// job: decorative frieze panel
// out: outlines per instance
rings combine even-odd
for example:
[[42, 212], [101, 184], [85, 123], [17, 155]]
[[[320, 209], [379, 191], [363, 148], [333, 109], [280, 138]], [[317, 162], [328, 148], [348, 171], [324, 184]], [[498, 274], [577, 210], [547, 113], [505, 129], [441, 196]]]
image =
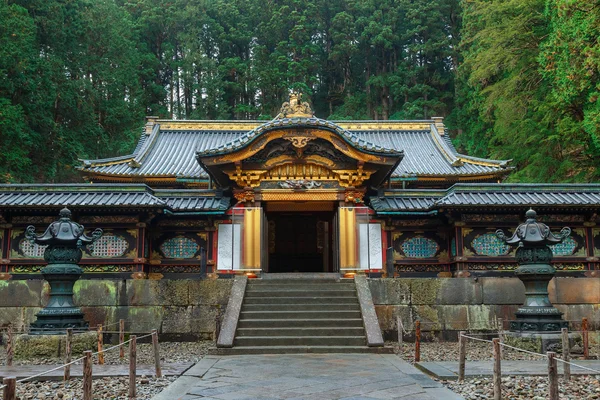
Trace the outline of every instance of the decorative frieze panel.
[[167, 234], [160, 236], [154, 243], [154, 251], [151, 258], [156, 261], [159, 260], [176, 260], [192, 259], [199, 260], [201, 247], [207, 249], [208, 239], [208, 235], [206, 232], [202, 232], [194, 234], [185, 234], [181, 232], [174, 232], [176, 233]]
[[552, 252], [555, 257], [560, 256], [570, 256], [574, 254], [578, 244], [572, 236], [568, 236], [562, 243], [550, 246]]
[[486, 256], [490, 256], [494, 257], [507, 255], [509, 252], [509, 246], [505, 244], [497, 237], [495, 233], [484, 233], [486, 234], [477, 235], [471, 242], [471, 246], [477, 255]]
[[413, 259], [436, 259], [439, 261], [445, 262], [449, 260], [449, 255], [447, 247], [447, 238], [444, 233], [436, 232], [400, 232], [396, 231], [392, 233], [392, 246], [394, 250], [394, 260]]
[[[83, 269], [84, 273], [130, 273], [136, 271], [136, 266], [132, 265], [118, 265], [92, 264], [90, 265], [80, 264], [80, 267]], [[46, 265], [14, 265], [10, 267], [10, 272], [14, 274], [39, 274]]]
[[91, 246], [83, 248], [83, 259], [105, 258], [109, 259], [116, 258], [133, 259], [138, 257], [137, 252], [137, 245], [138, 229], [112, 229], [104, 229], [104, 235], [96, 242]]
[[395, 264], [394, 266], [397, 273], [406, 272], [436, 272], [436, 273], [450, 270], [449, 267], [450, 266], [441, 264]]
[[515, 249], [511, 248], [501, 241], [495, 234], [495, 230], [480, 228], [462, 228], [463, 240], [463, 255], [467, 257], [509, 257], [514, 256]]
[[40, 245], [30, 242], [28, 239], [24, 238], [19, 241], [19, 251], [24, 257], [36, 259], [39, 258], [43, 258], [45, 250], [48, 246], [46, 245]]
[[104, 258], [123, 257], [129, 248], [129, 244], [126, 239], [120, 236], [108, 233], [109, 234], [105, 234], [92, 245], [87, 248], [93, 257]]
[[416, 236], [406, 240], [402, 242], [401, 247], [403, 252], [407, 257], [416, 258], [431, 258], [435, 256], [439, 250], [439, 246], [434, 240], [420, 236]]
[[163, 254], [166, 258], [182, 259], [183, 258], [193, 258], [201, 247], [194, 241], [186, 237], [182, 236], [177, 236], [179, 237], [174, 237], [165, 241], [160, 245], [160, 249]]

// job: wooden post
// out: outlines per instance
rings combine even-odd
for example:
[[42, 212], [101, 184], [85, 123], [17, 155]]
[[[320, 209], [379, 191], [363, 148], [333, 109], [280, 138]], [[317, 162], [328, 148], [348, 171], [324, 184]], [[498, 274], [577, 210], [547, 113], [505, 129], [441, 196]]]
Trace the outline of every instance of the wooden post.
[[136, 355], [137, 351], [136, 340], [136, 335], [131, 335], [129, 345], [129, 399], [136, 399]]
[[420, 322], [418, 319], [415, 323], [415, 362], [420, 362], [420, 349], [421, 331]]
[[[569, 343], [568, 328], [561, 328], [562, 336], [562, 356], [564, 361], [569, 362], [570, 360], [570, 352]], [[571, 380], [570, 364], [566, 363], [563, 363], [564, 379], [567, 380]]]
[[458, 381], [463, 381], [465, 376], [466, 353], [466, 344], [467, 338], [463, 336], [467, 332], [461, 331], [460, 330], [459, 337], [459, 366]]
[[215, 318], [215, 325], [214, 338], [215, 342], [217, 341], [220, 334], [221, 328], [221, 311], [220, 306], [217, 306]]
[[400, 316], [397, 316], [398, 335], [398, 345], [401, 350], [403, 343], [403, 326], [402, 321]]
[[98, 324], [97, 334], [98, 338], [98, 361], [99, 365], [104, 365], [103, 341], [103, 339], [102, 324]]
[[498, 318], [498, 335], [501, 343], [503, 343], [504, 339], [503, 334], [503, 318]]
[[67, 328], [66, 334], [65, 357], [65, 364], [69, 364], [70, 365], [65, 365], [64, 370], [64, 380], [69, 382], [70, 378], [70, 372], [71, 366], [70, 364], [71, 360], [72, 346], [73, 328]]
[[158, 339], [158, 334], [156, 329], [155, 329], [153, 330], [152, 331], [152, 340], [154, 353], [155, 367], [156, 378], [161, 378], [162, 374], [160, 362], [160, 355]]
[[582, 321], [582, 331], [583, 351], [583, 355], [585, 360], [589, 359], [589, 341], [588, 322], [587, 318], [583, 318]]
[[493, 344], [493, 355], [494, 359], [493, 374], [493, 380], [494, 400], [502, 400], [501, 375], [501, 354], [500, 341], [497, 337], [492, 340]]
[[558, 379], [557, 362], [555, 358], [556, 353], [552, 352], [547, 352], [548, 362], [549, 396], [549, 400], [559, 400]]
[[13, 366], [14, 346], [13, 329], [12, 324], [9, 324], [7, 330], [7, 337], [6, 358], [6, 362], [7, 366]]
[[120, 344], [119, 351], [119, 355], [120, 359], [123, 359], [125, 353], [123, 344], [125, 340], [125, 320], [120, 318], [119, 323], [119, 346]]
[[89, 351], [84, 351], [83, 376], [83, 400], [92, 400], [92, 368], [93, 364], [92, 355], [92, 350], [87, 350]]
[[15, 400], [16, 398], [16, 378], [14, 377], [6, 377], [3, 379], [3, 383], [5, 386], [3, 390], [3, 400]]

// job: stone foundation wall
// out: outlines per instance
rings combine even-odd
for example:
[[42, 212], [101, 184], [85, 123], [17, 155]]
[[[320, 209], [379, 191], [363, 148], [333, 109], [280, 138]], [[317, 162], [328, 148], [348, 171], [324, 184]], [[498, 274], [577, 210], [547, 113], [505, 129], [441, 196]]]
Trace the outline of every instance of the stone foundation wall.
[[[416, 319], [422, 321], [421, 328], [427, 339], [437, 335], [445, 339], [456, 339], [459, 330], [498, 330], [497, 318], [503, 318], [507, 330], [509, 320], [514, 318], [514, 313], [525, 301], [525, 289], [523, 284], [518, 278], [434, 278], [412, 279], [369, 279], [370, 287], [380, 324], [386, 339], [397, 340], [397, 317], [400, 316], [405, 330], [409, 332], [407, 336], [410, 340]], [[564, 313], [564, 318], [571, 321], [571, 329], [580, 329], [581, 319], [587, 316], [591, 330], [600, 330], [600, 278], [554, 278], [549, 285], [549, 296], [554, 305]]]
[[[212, 338], [215, 328], [216, 315], [219, 309], [224, 315], [233, 280], [223, 279], [218, 280], [79, 280], [75, 286], [75, 303], [81, 307], [88, 322], [93, 326], [100, 323], [111, 324], [122, 319], [126, 319], [126, 331], [141, 333], [146, 333], [158, 328], [163, 340], [195, 340], [201, 338]], [[0, 327], [12, 323], [18, 331], [35, 321], [35, 314], [47, 303], [49, 286], [42, 280], [15, 280], [13, 281], [0, 281]], [[108, 331], [118, 330], [118, 326], [107, 327]]]
[[[233, 280], [229, 279], [205, 280], [79, 280], [75, 286], [75, 302], [81, 307], [91, 325], [116, 322], [125, 318], [127, 331], [142, 333], [157, 329], [161, 332], [161, 340], [193, 340], [201, 338], [212, 338], [215, 328], [215, 318], [219, 308], [224, 315]], [[503, 318], [505, 322], [513, 317], [516, 310], [524, 301], [524, 285], [516, 278], [399, 278], [395, 279], [369, 279], [369, 284], [381, 327], [387, 340], [397, 338], [396, 316], [401, 316], [406, 331], [412, 332], [417, 319], [422, 320], [422, 330], [454, 340], [459, 330], [497, 330], [496, 319]], [[550, 285], [550, 300], [564, 313], [566, 319], [574, 321], [570, 327], [578, 329], [581, 318], [588, 317], [591, 329], [600, 330], [600, 278], [555, 278]], [[35, 315], [48, 300], [48, 285], [42, 280], [0, 281], [0, 327], [12, 322], [19, 331], [35, 320]]]

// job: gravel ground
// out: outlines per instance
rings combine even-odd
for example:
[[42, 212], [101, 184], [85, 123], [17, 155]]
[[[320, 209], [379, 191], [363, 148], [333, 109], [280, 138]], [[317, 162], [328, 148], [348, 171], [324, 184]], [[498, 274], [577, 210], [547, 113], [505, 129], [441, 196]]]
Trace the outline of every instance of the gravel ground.
[[[50, 381], [40, 382], [33, 382], [18, 385], [17, 398], [21, 400], [52, 400], [56, 399], [69, 400], [82, 399], [82, 387], [83, 383], [82, 379], [72, 379], [67, 386], [62, 382], [54, 382]], [[128, 377], [120, 377], [118, 378], [105, 378], [93, 381], [93, 399], [128, 399], [128, 392], [129, 388]], [[159, 393], [178, 377], [166, 377], [159, 379], [141, 376], [137, 378], [136, 389], [137, 400], [147, 400]]]
[[[214, 347], [214, 341], [201, 341], [199, 342], [164, 342], [160, 343], [160, 347], [161, 361], [171, 363], [197, 362], [207, 354], [209, 350]], [[154, 357], [151, 343], [137, 343], [137, 362], [140, 364], [154, 364]], [[32, 360], [14, 360], [13, 365], [32, 365], [63, 364], [64, 358], [40, 358]], [[116, 348], [105, 353], [105, 364], [128, 364], [128, 346], [125, 344], [125, 359], [119, 360], [119, 350]], [[6, 365], [6, 348], [2, 346], [0, 352], [0, 365]], [[105, 349], [114, 345], [104, 344]], [[73, 359], [82, 356], [73, 354]], [[97, 362], [96, 355], [93, 360]], [[90, 349], [95, 352], [98, 349]]]
[[[82, 398], [82, 379], [72, 379], [66, 387], [63, 382], [49, 381], [37, 381], [18, 384], [17, 396], [19, 400], [56, 399], [73, 400]], [[161, 359], [163, 363], [194, 363], [203, 358], [214, 345], [213, 341], [202, 341], [200, 342], [164, 342], [160, 344]], [[128, 399], [128, 377], [119, 377], [111, 378], [107, 377], [93, 381], [94, 399]], [[164, 377], [160, 379], [142, 376], [137, 378], [137, 400], [144, 400], [152, 398], [177, 378], [176, 376]], [[139, 364], [154, 364], [154, 358], [151, 344], [142, 343], [137, 345], [137, 360]], [[118, 348], [105, 353], [105, 364], [128, 364], [128, 351], [126, 346], [125, 356], [123, 360], [119, 359], [119, 353]], [[56, 358], [44, 358], [27, 361], [14, 361], [13, 365], [33, 365], [62, 364], [64, 360]], [[2, 346], [0, 352], [0, 364], [5, 365], [6, 361], [6, 349]], [[104, 348], [111, 347], [107, 343]]]
[[[534, 377], [506, 376], [501, 379], [503, 383], [502, 398], [509, 400], [544, 400], [548, 398], [548, 378], [541, 376]], [[586, 376], [573, 376], [572, 380], [568, 382], [560, 378], [559, 385], [559, 395], [561, 399], [570, 400], [585, 400], [600, 399], [600, 375], [590, 375]], [[440, 381], [445, 386], [469, 400], [493, 399], [493, 386], [491, 377], [478, 377], [461, 382], [451, 381]], [[458, 344], [454, 342], [422, 342], [421, 347], [421, 361], [458, 361]], [[487, 343], [469, 341], [467, 345], [467, 360], [492, 360], [491, 344]], [[401, 349], [397, 344], [389, 341], [388, 345], [394, 346], [396, 354], [414, 364], [414, 343], [404, 343]], [[543, 358], [505, 348], [502, 355], [504, 360], [540, 360]], [[591, 356], [596, 354], [591, 348]], [[579, 357], [573, 356], [574, 360]]]

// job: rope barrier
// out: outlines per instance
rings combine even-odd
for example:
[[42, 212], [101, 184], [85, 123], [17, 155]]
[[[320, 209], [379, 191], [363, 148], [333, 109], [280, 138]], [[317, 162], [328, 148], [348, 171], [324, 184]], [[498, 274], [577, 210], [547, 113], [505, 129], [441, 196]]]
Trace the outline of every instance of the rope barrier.
[[[16, 381], [17, 383], [21, 383], [26, 381], [46, 374], [57, 370], [62, 369], [67, 366], [74, 364], [86, 358], [84, 356], [70, 362], [43, 372], [38, 374], [27, 377], [20, 380]], [[132, 341], [134, 339], [129, 339], [121, 344], [115, 345], [103, 350], [98, 352], [92, 353], [92, 356], [100, 354], [119, 347]], [[154, 335], [154, 332], [137, 338], [135, 339], [137, 340], [149, 337]], [[5, 385], [0, 387], [0, 389], [6, 387]]]
[[84, 359], [86, 357], [81, 357], [77, 359], [68, 363], [52, 369], [43, 372], [38, 374], [21, 379], [16, 381], [17, 383], [21, 383], [30, 379], [38, 377], [57, 370], [62, 369], [66, 366], [71, 365], [75, 363]]
[[[549, 355], [534, 352], [505, 344], [506, 343], [499, 342], [500, 346], [506, 347], [512, 349], [528, 354], [547, 359]], [[574, 363], [566, 361], [555, 356], [554, 359], [560, 362], [579, 368], [600, 374], [600, 370], [597, 370]], [[494, 343], [489, 340], [472, 337], [468, 335], [460, 335], [463, 337], [473, 340], [483, 342]]]
[[555, 357], [556, 360], [569, 365], [577, 367], [582, 369], [587, 370], [600, 374], [600, 370], [597, 370], [590, 368], [582, 366], [581, 365], [566, 361], [562, 359]]
[[[94, 353], [92, 353], [92, 356], [102, 353], [104, 353], [115, 348], [117, 348], [121, 346], [121, 344], [119, 344], [110, 347]], [[152, 336], [155, 333], [152, 333], [142, 336], [136, 338], [136, 340], [139, 340], [148, 337]], [[122, 343], [122, 345], [124, 345], [132, 341], [132, 339], [130, 339]]]
[[490, 340], [477, 338], [466, 335], [460, 335], [463, 337], [477, 341], [490, 343], [494, 343]]

